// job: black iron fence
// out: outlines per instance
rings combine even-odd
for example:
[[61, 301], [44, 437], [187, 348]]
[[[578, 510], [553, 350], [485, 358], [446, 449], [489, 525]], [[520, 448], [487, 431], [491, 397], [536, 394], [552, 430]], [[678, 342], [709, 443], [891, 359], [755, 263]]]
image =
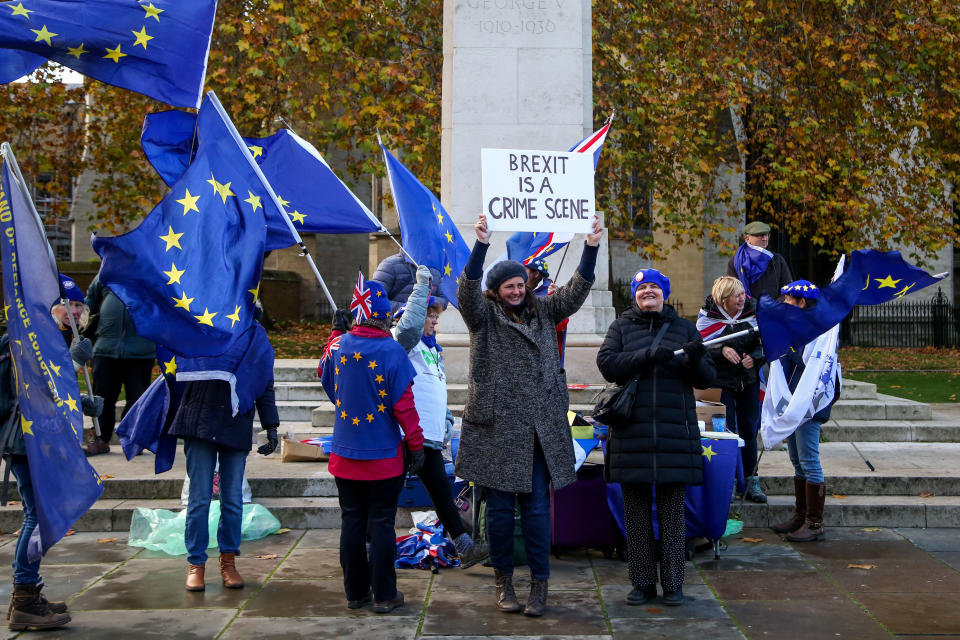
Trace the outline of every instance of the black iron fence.
[[871, 306], [856, 306], [841, 326], [840, 343], [845, 346], [883, 347], [960, 347], [960, 305], [952, 303], [939, 291], [933, 299], [925, 301], [907, 301]]

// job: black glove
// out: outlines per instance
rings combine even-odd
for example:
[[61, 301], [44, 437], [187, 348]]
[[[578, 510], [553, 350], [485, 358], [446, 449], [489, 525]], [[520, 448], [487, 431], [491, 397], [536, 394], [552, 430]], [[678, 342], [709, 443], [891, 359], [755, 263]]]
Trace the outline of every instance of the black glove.
[[656, 349], [651, 349], [647, 351], [647, 358], [652, 362], [660, 364], [665, 364], [670, 362], [675, 358], [673, 350], [663, 347], [659, 347]]
[[332, 327], [334, 330], [338, 330], [345, 333], [350, 330], [353, 320], [352, 314], [346, 309], [340, 308], [335, 311], [333, 316]]
[[279, 425], [269, 425], [263, 428], [266, 432], [268, 442], [260, 446], [257, 450], [258, 453], [265, 456], [275, 452], [278, 446], [278, 436], [277, 431]]
[[417, 475], [423, 468], [425, 461], [425, 455], [422, 449], [408, 451], [407, 472], [410, 474]]
[[79, 340], [75, 339], [69, 349], [72, 359], [82, 365], [93, 359], [93, 349], [91, 341], [86, 338], [80, 338]]
[[96, 395], [92, 396], [80, 393], [82, 413], [89, 417], [99, 417], [102, 413], [104, 405], [104, 398]]
[[685, 344], [682, 348], [685, 353], [685, 362], [688, 366], [692, 366], [700, 361], [703, 356], [706, 352], [706, 347], [701, 340], [695, 340]]

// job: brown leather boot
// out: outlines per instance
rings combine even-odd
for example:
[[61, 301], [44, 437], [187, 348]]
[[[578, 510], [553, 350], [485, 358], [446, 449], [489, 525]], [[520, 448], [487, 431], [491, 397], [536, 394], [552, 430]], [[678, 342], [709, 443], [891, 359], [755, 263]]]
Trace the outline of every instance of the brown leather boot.
[[531, 581], [531, 588], [529, 597], [523, 612], [525, 616], [536, 617], [542, 616], [546, 609], [548, 590], [548, 581], [532, 578]]
[[198, 592], [205, 590], [205, 565], [196, 565], [190, 564], [186, 581], [186, 590]]
[[223, 584], [226, 588], [233, 589], [239, 589], [244, 587], [244, 582], [237, 570], [235, 564], [235, 560], [236, 554], [232, 553], [220, 553], [220, 568]]
[[497, 607], [501, 612], [513, 613], [521, 611], [521, 607], [516, 596], [512, 580], [512, 576], [506, 575], [495, 569]]
[[71, 621], [70, 615], [66, 613], [57, 613], [51, 610], [47, 602], [41, 595], [42, 584], [29, 585], [23, 584], [14, 584], [11, 596], [11, 605], [8, 620], [8, 628], [13, 631], [49, 629], [63, 626]]
[[806, 481], [802, 478], [794, 477], [795, 501], [795, 513], [789, 520], [772, 525], [771, 528], [774, 532], [782, 534], [791, 533], [799, 529], [805, 521], [806, 517]]
[[785, 537], [790, 542], [802, 542], [819, 541], [825, 539], [823, 520], [825, 497], [825, 483], [818, 484], [806, 482], [806, 491], [807, 513], [803, 527]]

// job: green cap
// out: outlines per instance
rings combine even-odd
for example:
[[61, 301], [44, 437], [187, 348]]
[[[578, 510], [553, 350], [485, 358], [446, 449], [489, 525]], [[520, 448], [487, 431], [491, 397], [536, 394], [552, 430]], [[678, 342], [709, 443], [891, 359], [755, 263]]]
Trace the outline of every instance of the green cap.
[[748, 235], [758, 235], [769, 234], [772, 228], [766, 223], [758, 221], [753, 221], [744, 226], [744, 233]]

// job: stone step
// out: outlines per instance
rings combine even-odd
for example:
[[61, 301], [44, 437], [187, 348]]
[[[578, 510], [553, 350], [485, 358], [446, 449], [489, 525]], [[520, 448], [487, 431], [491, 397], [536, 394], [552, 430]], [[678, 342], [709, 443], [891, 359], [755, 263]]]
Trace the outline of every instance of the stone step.
[[910, 421], [906, 420], [831, 420], [823, 425], [821, 436], [824, 442], [941, 442], [960, 442], [960, 420], [940, 419], [935, 415], [929, 420]]
[[314, 382], [318, 381], [317, 372], [318, 361], [309, 359], [276, 359], [274, 367], [274, 378], [275, 382]]
[[854, 400], [875, 399], [877, 396], [876, 385], [873, 383], [847, 379], [843, 379], [843, 385], [841, 397], [846, 400]]
[[327, 400], [327, 396], [319, 381], [306, 382], [300, 381], [275, 381], [274, 387], [276, 400], [285, 401], [296, 401], [317, 402]]
[[932, 408], [927, 404], [883, 394], [877, 394], [875, 400], [862, 399], [840, 399], [832, 406], [831, 417], [837, 420], [930, 420], [932, 416]]
[[[334, 405], [329, 402], [322, 402], [312, 410], [312, 423], [314, 427], [331, 427], [334, 425], [335, 409]], [[570, 404], [570, 410], [586, 414], [591, 414], [595, 405], [591, 404]], [[448, 404], [448, 407], [454, 417], [462, 417], [464, 404]]]

